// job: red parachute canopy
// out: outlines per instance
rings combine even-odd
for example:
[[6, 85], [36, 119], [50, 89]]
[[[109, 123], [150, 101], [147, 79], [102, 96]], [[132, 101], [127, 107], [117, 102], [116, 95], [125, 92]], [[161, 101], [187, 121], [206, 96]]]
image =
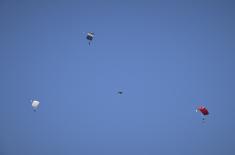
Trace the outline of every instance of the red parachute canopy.
[[201, 106], [196, 109], [199, 111], [204, 115], [209, 115], [209, 112], [206, 107], [202, 106]]

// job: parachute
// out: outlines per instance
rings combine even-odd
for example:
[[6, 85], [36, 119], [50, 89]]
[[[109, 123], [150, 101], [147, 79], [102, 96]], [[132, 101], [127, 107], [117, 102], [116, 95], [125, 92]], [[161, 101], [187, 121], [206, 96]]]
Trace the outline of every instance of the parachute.
[[88, 32], [87, 35], [86, 39], [89, 41], [89, 46], [94, 37], [94, 33], [92, 32]]
[[38, 108], [40, 103], [40, 102], [36, 100], [31, 100], [32, 104], [32, 107], [35, 112]]
[[197, 113], [198, 111], [201, 112], [205, 117], [205, 115], [209, 115], [209, 112], [207, 108], [203, 106], [201, 106], [197, 108], [196, 111]]
[[207, 108], [203, 106], [199, 106], [196, 110], [196, 112], [200, 112], [203, 116], [202, 121], [203, 119], [203, 123], [205, 123], [205, 116], [209, 115], [209, 112]]
[[123, 92], [122, 91], [118, 91], [118, 94], [123, 94]]

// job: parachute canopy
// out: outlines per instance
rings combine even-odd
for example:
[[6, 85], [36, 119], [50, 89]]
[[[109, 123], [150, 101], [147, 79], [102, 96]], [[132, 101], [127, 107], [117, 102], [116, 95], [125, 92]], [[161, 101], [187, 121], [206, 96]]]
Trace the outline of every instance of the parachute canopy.
[[209, 115], [209, 112], [207, 108], [203, 106], [199, 106], [196, 111], [198, 112], [198, 111], [202, 113], [204, 115]]
[[32, 100], [31, 103], [32, 101], [32, 107], [35, 112], [38, 108], [40, 103], [40, 102], [36, 100]]
[[92, 41], [94, 36], [94, 33], [92, 32], [88, 32], [87, 34], [87, 38], [86, 36], [87, 40]]
[[123, 92], [122, 91], [118, 91], [118, 94], [123, 94]]

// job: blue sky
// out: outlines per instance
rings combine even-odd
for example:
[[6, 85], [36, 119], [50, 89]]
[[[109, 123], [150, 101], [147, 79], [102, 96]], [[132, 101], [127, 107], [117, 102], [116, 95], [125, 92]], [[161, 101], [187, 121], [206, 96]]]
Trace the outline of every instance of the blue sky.
[[[235, 125], [234, 121], [235, 101], [235, 52], [235, 19], [234, 1], [219, 0], [211, 1], [207, 0], [143, 1], [86, 1], [79, 0], [75, 1], [17, 0], [0, 0], [0, 68], [1, 72], [0, 81], [0, 155], [79, 155], [131, 155], [179, 155], [186, 154], [195, 155], [199, 154], [230, 155], [235, 154]], [[195, 113], [195, 108], [200, 105], [206, 105], [211, 113], [204, 124], [199, 113]], [[92, 30], [95, 34], [94, 42], [89, 46], [84, 33]], [[30, 99], [38, 99], [41, 103], [40, 108], [37, 112], [33, 111], [30, 103]], [[116, 93], [123, 90], [122, 96]]]

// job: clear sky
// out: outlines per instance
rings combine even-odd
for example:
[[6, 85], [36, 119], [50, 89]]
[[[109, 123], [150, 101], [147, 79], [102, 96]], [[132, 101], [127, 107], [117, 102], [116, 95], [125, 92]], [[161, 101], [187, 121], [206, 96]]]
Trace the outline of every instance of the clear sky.
[[[235, 94], [235, 3], [231, 0], [171, 0], [119, 0], [113, 1], [71, 0], [0, 0], [0, 124], [0, 155], [168, 155], [235, 155], [235, 149]], [[200, 105], [205, 105], [210, 110], [210, 115], [204, 124], [200, 114], [195, 112], [195, 108]], [[41, 103], [37, 112], [32, 111], [30, 99], [38, 99]], [[90, 47], [84, 32], [94, 31], [95, 37]], [[124, 91], [121, 96], [117, 91]]]

